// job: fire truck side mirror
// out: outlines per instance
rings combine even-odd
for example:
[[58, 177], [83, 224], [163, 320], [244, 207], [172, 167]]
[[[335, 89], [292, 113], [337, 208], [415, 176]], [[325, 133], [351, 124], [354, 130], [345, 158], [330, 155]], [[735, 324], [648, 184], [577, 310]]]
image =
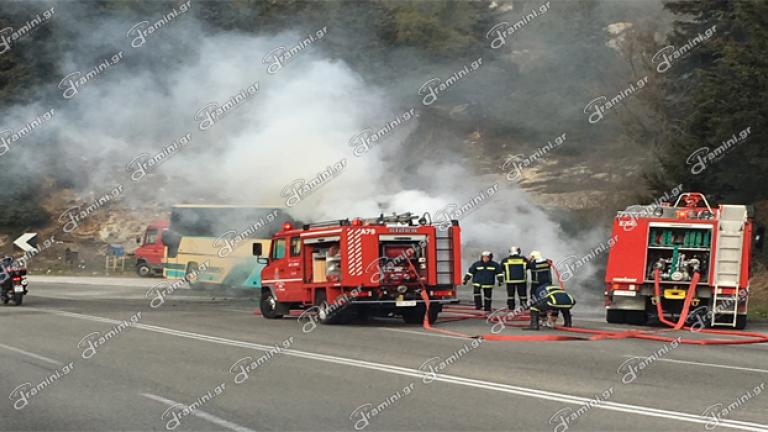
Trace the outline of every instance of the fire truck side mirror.
[[255, 256], [260, 257], [263, 255], [262, 244], [259, 242], [254, 242], [252, 245], [252, 255]]

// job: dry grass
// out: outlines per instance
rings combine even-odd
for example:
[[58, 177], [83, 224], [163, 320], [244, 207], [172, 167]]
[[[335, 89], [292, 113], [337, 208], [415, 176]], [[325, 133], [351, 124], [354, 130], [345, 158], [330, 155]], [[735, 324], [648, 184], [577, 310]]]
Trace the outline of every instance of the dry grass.
[[750, 285], [749, 314], [750, 319], [758, 318], [759, 319], [768, 319], [768, 270], [762, 267], [762, 269], [755, 271]]

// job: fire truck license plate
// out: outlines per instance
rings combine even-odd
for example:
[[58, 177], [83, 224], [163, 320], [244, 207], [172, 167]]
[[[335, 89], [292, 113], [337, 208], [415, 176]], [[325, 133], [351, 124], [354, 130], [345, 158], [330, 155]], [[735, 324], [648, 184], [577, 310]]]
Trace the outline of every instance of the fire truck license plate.
[[633, 297], [637, 295], [636, 291], [622, 290], [615, 290], [611, 292], [614, 294], [612, 295], [619, 296], [629, 296]]
[[19, 293], [24, 291], [24, 289], [22, 285], [18, 285], [14, 286], [14, 292], [15, 292]]
[[396, 307], [409, 307], [416, 306], [417, 302], [416, 300], [404, 301], [406, 300], [399, 300], [397, 301], [396, 302]]

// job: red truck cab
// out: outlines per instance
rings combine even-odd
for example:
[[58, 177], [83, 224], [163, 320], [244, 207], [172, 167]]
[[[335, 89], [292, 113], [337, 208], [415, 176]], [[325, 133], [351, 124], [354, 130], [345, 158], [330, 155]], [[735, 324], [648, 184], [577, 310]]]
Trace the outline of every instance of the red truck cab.
[[149, 277], [155, 275], [162, 275], [163, 269], [163, 262], [165, 251], [165, 246], [162, 241], [162, 237], [168, 228], [169, 222], [165, 220], [157, 220], [148, 225], [143, 235], [136, 239], [141, 245], [135, 250], [136, 262], [136, 270], [137, 274], [142, 277]]

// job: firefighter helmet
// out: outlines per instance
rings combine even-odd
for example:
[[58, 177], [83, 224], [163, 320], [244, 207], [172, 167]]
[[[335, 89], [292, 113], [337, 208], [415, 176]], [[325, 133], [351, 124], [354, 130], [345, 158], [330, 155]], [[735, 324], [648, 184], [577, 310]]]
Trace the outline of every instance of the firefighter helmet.
[[537, 250], [535, 250], [531, 252], [531, 256], [534, 260], [539, 261], [543, 260], [543, 256], [541, 252]]
[[481, 259], [486, 256], [489, 257], [489, 260], [493, 260], [493, 253], [489, 251], [483, 251], [481, 254]]
[[520, 248], [517, 246], [511, 246], [510, 249], [510, 255], [517, 255], [521, 254], [521, 248]]

